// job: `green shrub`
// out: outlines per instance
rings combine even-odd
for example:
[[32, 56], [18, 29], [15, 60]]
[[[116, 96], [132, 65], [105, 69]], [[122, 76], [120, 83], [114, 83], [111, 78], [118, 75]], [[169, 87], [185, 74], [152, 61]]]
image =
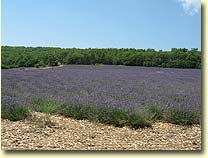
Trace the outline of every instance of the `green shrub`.
[[195, 111], [186, 111], [176, 108], [174, 109], [172, 109], [169, 114], [168, 117], [168, 121], [175, 124], [184, 125], [189, 125], [196, 124], [200, 122], [200, 113]]
[[18, 106], [10, 108], [8, 111], [2, 113], [1, 117], [4, 119], [7, 119], [11, 121], [17, 121], [22, 120], [29, 116], [30, 115], [30, 111], [29, 108], [21, 106]]
[[38, 106], [38, 110], [37, 111], [49, 114], [58, 114], [60, 110], [61, 106], [60, 103], [52, 101], [42, 101], [44, 102], [40, 102], [40, 104]]
[[158, 120], [165, 119], [170, 122], [175, 124], [186, 125], [190, 125], [195, 123], [199, 123], [200, 115], [198, 112], [189, 111], [185, 111], [178, 109], [174, 109], [167, 113], [165, 113], [161, 107], [157, 105], [148, 106], [144, 111], [137, 112], [133, 111], [132, 113], [124, 111], [121, 107], [115, 107], [103, 106], [99, 107], [92, 105], [79, 104], [70, 103], [66, 103], [62, 104], [57, 102], [51, 101], [45, 101], [43, 98], [34, 100], [35, 107], [39, 107], [35, 110], [37, 111], [49, 114], [60, 114], [66, 117], [70, 117], [79, 120], [87, 119], [86, 120], [94, 121], [105, 124], [113, 125], [117, 127], [129, 126], [134, 129], [146, 127], [152, 127], [152, 121]]
[[148, 106], [146, 111], [149, 119], [152, 120], [161, 120], [163, 117], [164, 112], [162, 108], [160, 106], [156, 105], [151, 105], [153, 106]]
[[98, 121], [97, 108], [96, 106], [90, 105], [78, 105], [72, 104], [66, 103], [68, 104], [64, 104], [61, 109], [60, 114], [66, 116], [64, 117], [69, 117], [80, 120], [83, 120]]
[[112, 124], [118, 127], [122, 127], [122, 126], [126, 125], [126, 124], [128, 121], [128, 116], [127, 112], [126, 112], [122, 109], [118, 107], [113, 107], [111, 111], [110, 124]]
[[81, 120], [82, 119], [86, 119], [92, 121], [97, 121], [98, 120], [97, 111], [97, 107], [92, 105], [82, 105], [80, 109]]
[[99, 110], [98, 108], [97, 113], [98, 121], [101, 123], [117, 126], [115, 127], [122, 127], [126, 125], [128, 121], [128, 113], [121, 109], [122, 108], [117, 107], [113, 107], [103, 106], [104, 107], [99, 107]]
[[152, 126], [152, 122], [149, 120], [147, 115], [145, 114], [147, 113], [141, 112], [135, 112], [129, 115], [128, 125], [132, 128], [136, 129], [139, 128], [150, 127]]
[[101, 123], [107, 124], [111, 124], [111, 117], [112, 113], [111, 112], [110, 107], [106, 106], [101, 106], [103, 107], [99, 107], [97, 113], [98, 121]]
[[10, 67], [11, 66], [7, 65], [2, 64], [1, 67], [3, 69], [9, 69]]
[[81, 110], [82, 107], [79, 105], [67, 104], [63, 104], [61, 109], [60, 114], [66, 117], [70, 117], [75, 119], [82, 120], [83, 118]]

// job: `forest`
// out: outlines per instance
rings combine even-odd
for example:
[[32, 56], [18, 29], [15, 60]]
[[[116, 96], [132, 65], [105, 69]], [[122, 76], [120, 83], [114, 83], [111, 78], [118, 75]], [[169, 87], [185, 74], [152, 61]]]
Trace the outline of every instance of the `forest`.
[[177, 68], [194, 68], [201, 69], [201, 58], [202, 52], [195, 48], [189, 50], [185, 48], [173, 48], [169, 51], [158, 50], [150, 49], [145, 49], [123, 48], [118, 49], [116, 48], [88, 48], [84, 49], [74, 48], [67, 48], [45, 47], [35, 47], [13, 46], [1, 46], [1, 68], [3, 69], [23, 67], [37, 67], [54, 66], [71, 64], [94, 65], [98, 64], [113, 65], [141, 66], [152, 67]]

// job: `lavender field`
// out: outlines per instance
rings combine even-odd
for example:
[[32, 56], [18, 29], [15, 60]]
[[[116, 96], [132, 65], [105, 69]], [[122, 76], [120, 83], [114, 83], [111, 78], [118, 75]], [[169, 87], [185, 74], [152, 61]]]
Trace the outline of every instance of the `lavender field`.
[[185, 69], [163, 68], [154, 68], [131, 66], [123, 66], [95, 65], [66, 65], [68, 66], [59, 67], [52, 69], [14, 69], [2, 70], [2, 106], [5, 108], [12, 106], [24, 105], [34, 107], [33, 103], [34, 100], [39, 98], [47, 100], [54, 100], [62, 103], [67, 102], [79, 104], [102, 106], [106, 105], [111, 106], [119, 106], [127, 110], [142, 109], [147, 106], [154, 105], [160, 105], [163, 109], [168, 110], [174, 107], [180, 107], [186, 110], [194, 110], [201, 111], [201, 70], [197, 69]]

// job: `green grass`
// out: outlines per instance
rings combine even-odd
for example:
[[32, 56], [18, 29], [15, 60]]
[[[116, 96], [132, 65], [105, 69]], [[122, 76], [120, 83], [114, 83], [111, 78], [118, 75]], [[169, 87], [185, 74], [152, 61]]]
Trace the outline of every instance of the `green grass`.
[[102, 123], [114, 125], [117, 127], [123, 127], [128, 121], [128, 113], [121, 109], [122, 108], [116, 107], [111, 107], [103, 106], [105, 107], [98, 108], [98, 119], [100, 123]]
[[128, 125], [132, 128], [136, 129], [138, 128], [151, 127], [152, 125], [152, 121], [148, 119], [148, 115], [146, 113], [142, 112], [135, 112], [129, 115]]
[[172, 109], [169, 113], [167, 119], [168, 117], [168, 121], [174, 124], [185, 125], [199, 124], [200, 122], [200, 113], [195, 111], [185, 111], [178, 108], [174, 108], [176, 109]]
[[128, 113], [126, 112], [122, 109], [117, 107], [113, 107], [111, 113], [111, 118], [110, 116], [111, 121], [110, 123], [118, 127], [123, 127], [128, 121], [128, 117], [129, 119]]
[[18, 107], [13, 107], [11, 108], [7, 111], [2, 113], [1, 117], [4, 119], [7, 119], [11, 121], [16, 121], [23, 120], [30, 115], [30, 109], [26, 107], [20, 106], [16, 106]]
[[60, 114], [66, 117], [71, 117], [79, 120], [82, 119], [81, 110], [81, 106], [77, 105], [72, 105], [64, 104], [63, 103], [62, 108], [60, 112]]
[[133, 115], [129, 115], [129, 113], [118, 107], [110, 107], [106, 106], [98, 107], [91, 105], [85, 105], [65, 104], [64, 106], [63, 104], [60, 114], [65, 116], [66, 117], [70, 117], [75, 119], [82, 120], [84, 119], [101, 123], [111, 125], [113, 125], [117, 127], [129, 126], [133, 128], [136, 128], [148, 126], [148, 127], [151, 126], [151, 121], [147, 120], [148, 118], [146, 114], [138, 113], [137, 113]]
[[87, 105], [82, 105], [72, 104], [66, 103], [68, 104], [63, 104], [61, 107], [60, 114], [65, 116], [66, 117], [70, 117], [80, 120], [86, 119], [92, 121], [97, 121], [97, 110], [95, 106]]
[[[69, 103], [60, 104], [60, 103], [53, 101], [47, 101], [43, 99], [38, 99], [33, 102], [37, 108], [34, 110], [36, 111], [48, 114], [57, 114], [72, 118], [79, 120], [88, 120], [105, 124], [112, 125], [119, 127], [128, 126], [134, 129], [147, 127], [151, 127], [153, 122], [157, 120], [165, 120], [169, 122], [174, 124], [185, 125], [200, 124], [200, 113], [195, 111], [186, 111], [179, 109], [173, 109], [169, 112], [165, 112], [161, 107], [157, 105], [147, 106], [147, 108], [143, 110], [130, 112], [126, 111], [119, 107], [115, 107], [103, 106], [99, 107], [92, 105], [84, 105], [86, 104], [81, 105]], [[30, 109], [22, 106], [17, 106], [19, 107], [14, 107], [10, 109], [2, 114], [2, 118], [8, 119], [12, 121], [16, 121], [24, 119], [30, 115]]]
[[151, 105], [153, 106], [149, 106], [146, 108], [146, 112], [150, 120], [159, 120], [163, 119], [164, 115], [164, 112], [162, 108], [158, 105]]
[[112, 120], [111, 121], [111, 116], [112, 114], [110, 110], [110, 107], [106, 106], [103, 106], [98, 109], [100, 110], [97, 110], [98, 123], [99, 122], [105, 124], [111, 124]]
[[60, 110], [61, 106], [60, 104], [56, 102], [47, 101], [45, 102], [41, 102], [43, 103], [39, 104], [37, 111], [40, 112], [48, 114], [58, 114]]
[[178, 102], [185, 101], [187, 99], [185, 97], [181, 96], [173, 96], [170, 98], [174, 101]]

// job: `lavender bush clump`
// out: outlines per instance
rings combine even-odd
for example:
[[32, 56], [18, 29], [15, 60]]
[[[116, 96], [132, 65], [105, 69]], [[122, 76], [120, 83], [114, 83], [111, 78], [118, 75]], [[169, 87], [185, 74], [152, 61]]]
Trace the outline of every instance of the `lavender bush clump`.
[[51, 69], [7, 69], [2, 70], [2, 106], [7, 107], [11, 105], [15, 101], [19, 104], [23, 104], [23, 103], [32, 108], [37, 108], [37, 104], [33, 100], [43, 99], [49, 101], [54, 101], [62, 104], [72, 103], [84, 106], [87, 105], [94, 105], [98, 107], [111, 106], [122, 108], [125, 111], [130, 112], [136, 110], [142, 110], [149, 106], [160, 105], [163, 110], [167, 112], [175, 108], [182, 107], [183, 109], [188, 111], [193, 110], [201, 112], [201, 70], [197, 69], [185, 69], [163, 68], [159, 68], [119, 66], [99, 65], [100, 66], [92, 65], [68, 65], [62, 67]]

